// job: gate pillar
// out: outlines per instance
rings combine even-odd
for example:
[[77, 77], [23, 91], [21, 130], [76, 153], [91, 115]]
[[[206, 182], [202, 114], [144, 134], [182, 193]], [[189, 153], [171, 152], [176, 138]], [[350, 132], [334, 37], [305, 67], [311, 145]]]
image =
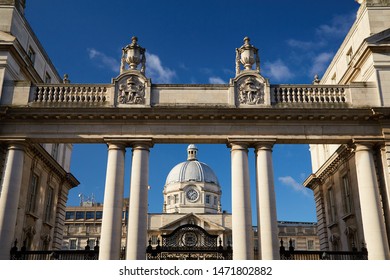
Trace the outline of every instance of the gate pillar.
[[248, 165], [248, 143], [230, 142], [231, 150], [232, 185], [232, 221], [233, 253], [233, 259], [238, 260], [252, 260], [254, 255], [252, 221], [250, 193], [250, 185]]
[[274, 260], [279, 259], [278, 229], [277, 225], [276, 202], [274, 186], [274, 179], [272, 157], [272, 151], [273, 143], [269, 142], [262, 143], [256, 143], [255, 147], [256, 163], [256, 179], [257, 201], [257, 211], [259, 235], [259, 241], [261, 249], [259, 252], [259, 259], [266, 260]]
[[10, 250], [14, 241], [15, 227], [17, 217], [19, 200], [22, 180], [24, 159], [25, 155], [25, 147], [24, 143], [10, 143], [8, 147], [7, 155], [3, 175], [2, 181], [0, 200], [0, 260], [10, 260]]
[[133, 150], [132, 161], [130, 191], [129, 214], [127, 232], [127, 236], [126, 259], [133, 260], [146, 260], [147, 234], [147, 226], [148, 204], [148, 192], [149, 184], [148, 186], [149, 168], [149, 149], [152, 145], [151, 141], [145, 141], [143, 142], [136, 142], [132, 144], [132, 152]]
[[124, 189], [124, 174], [125, 152], [125, 143], [120, 143], [110, 142], [108, 145], [108, 152], [107, 167], [105, 189], [103, 208], [103, 214], [101, 236], [99, 252], [99, 260], [120, 260], [121, 241], [123, 197]]
[[368, 259], [377, 260], [384, 260], [389, 259], [389, 247], [387, 241], [386, 230], [384, 224], [384, 218], [380, 199], [378, 183], [375, 166], [373, 152], [371, 143], [356, 143], [355, 157], [356, 163], [356, 167], [359, 195], [361, 210], [363, 228], [364, 236], [368, 252]]

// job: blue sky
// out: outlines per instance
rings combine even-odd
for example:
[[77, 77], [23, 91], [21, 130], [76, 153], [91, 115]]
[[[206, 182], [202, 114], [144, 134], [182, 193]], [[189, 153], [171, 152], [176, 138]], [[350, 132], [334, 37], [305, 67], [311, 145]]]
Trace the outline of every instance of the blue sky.
[[[236, 1], [224, 0], [150, 1], [48, 0], [31, 1], [27, 1], [26, 16], [61, 76], [67, 72], [72, 83], [108, 83], [118, 75], [122, 47], [128, 44], [132, 36], [138, 36], [140, 45], [147, 49], [147, 66], [146, 75], [155, 83], [176, 83], [180, 84], [205, 83], [228, 83], [235, 73], [235, 48], [240, 47], [245, 36], [250, 37], [251, 43], [259, 49], [262, 75], [269, 79], [271, 84], [284, 84], [311, 83], [315, 74], [321, 75], [335, 53], [353, 22], [359, 5], [353, 0], [332, 0], [324, 1], [302, 0], [244, 0]], [[302, 181], [311, 174], [310, 155], [307, 145], [275, 145], [273, 155], [278, 219], [293, 221], [316, 221], [314, 201], [312, 191], [302, 188]], [[79, 204], [79, 192], [89, 197], [93, 194], [97, 202], [103, 202], [107, 154], [105, 145], [83, 145], [75, 144], [72, 159], [71, 171], [81, 182], [80, 186], [70, 191], [68, 205]], [[180, 145], [158, 144], [151, 149], [150, 160], [150, 185], [149, 204], [150, 212], [160, 212], [162, 208], [162, 191], [166, 176], [172, 167], [186, 159], [186, 148], [189, 143]], [[198, 159], [214, 169], [222, 186], [222, 207], [229, 212], [231, 208], [230, 175], [230, 151], [225, 145], [199, 145]], [[126, 157], [125, 196], [129, 194], [129, 176], [131, 164], [131, 150], [127, 149]], [[254, 175], [254, 152], [250, 149], [249, 157], [252, 194], [255, 190]], [[256, 208], [253, 194], [252, 208]]]

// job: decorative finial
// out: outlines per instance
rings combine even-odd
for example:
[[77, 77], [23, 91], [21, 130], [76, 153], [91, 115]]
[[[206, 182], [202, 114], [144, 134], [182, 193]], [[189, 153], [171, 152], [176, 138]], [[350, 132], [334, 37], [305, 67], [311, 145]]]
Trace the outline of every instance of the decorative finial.
[[258, 50], [257, 48], [250, 44], [250, 39], [249, 37], [245, 37], [243, 41], [244, 41], [244, 43], [240, 48], [236, 48], [236, 75], [237, 75], [241, 72], [240, 68], [240, 64], [244, 66], [244, 71], [251, 70], [252, 70], [252, 65], [256, 63], [256, 71], [260, 72], [260, 59], [258, 54]]
[[122, 73], [127, 70], [125, 64], [127, 63], [129, 67], [128, 66], [128, 70], [137, 70], [138, 65], [141, 64], [141, 67], [140, 72], [145, 75], [145, 70], [146, 58], [145, 53], [147, 51], [138, 44], [138, 39], [135, 35], [131, 39], [131, 43], [122, 49], [122, 53], [121, 66], [120, 73]]
[[63, 83], [65, 84], [69, 84], [70, 82], [68, 74], [64, 74], [63, 79]]
[[320, 82], [320, 80], [318, 75], [317, 73], [314, 77], [313, 84], [319, 84]]

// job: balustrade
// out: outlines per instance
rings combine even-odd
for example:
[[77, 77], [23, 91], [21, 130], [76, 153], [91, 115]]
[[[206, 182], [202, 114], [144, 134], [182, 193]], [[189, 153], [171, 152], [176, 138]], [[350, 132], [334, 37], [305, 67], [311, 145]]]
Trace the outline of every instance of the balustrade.
[[103, 85], [64, 85], [37, 85], [34, 100], [35, 103], [85, 103], [100, 104], [105, 102], [109, 100], [109, 90], [107, 86]]
[[341, 104], [346, 103], [349, 101], [347, 97], [347, 87], [343, 86], [323, 86], [319, 85], [305, 86], [298, 86], [292, 85], [284, 86], [280, 85], [278, 86], [271, 87], [271, 99], [273, 104], [287, 103], [294, 104], [294, 103], [301, 104], [312, 104], [316, 103], [325, 104]]

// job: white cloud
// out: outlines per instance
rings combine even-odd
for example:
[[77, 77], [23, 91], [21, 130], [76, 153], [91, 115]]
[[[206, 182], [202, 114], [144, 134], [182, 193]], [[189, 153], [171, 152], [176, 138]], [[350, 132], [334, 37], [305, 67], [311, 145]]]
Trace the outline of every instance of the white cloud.
[[315, 45], [315, 43], [311, 41], [302, 41], [294, 39], [289, 39], [287, 42], [289, 46], [300, 49], [307, 50], [312, 49]]
[[119, 67], [120, 63], [114, 58], [110, 57], [103, 53], [93, 48], [88, 48], [87, 51], [90, 59], [98, 63], [99, 67], [106, 68], [114, 72], [119, 72]]
[[298, 192], [300, 192], [304, 194], [305, 195], [309, 195], [309, 191], [301, 184], [295, 181], [295, 179], [290, 176], [286, 176], [284, 177], [279, 177], [278, 179], [280, 182], [288, 187], [290, 187], [294, 190]]
[[285, 63], [279, 59], [277, 61], [273, 62], [269, 62], [265, 63], [264, 67], [264, 71], [265, 71], [267, 76], [276, 81], [286, 81], [292, 78], [294, 75]]
[[321, 36], [341, 37], [345, 36], [348, 31], [350, 28], [356, 16], [354, 13], [350, 13], [352, 14], [344, 15], [338, 15], [334, 16], [329, 24], [324, 24], [319, 26], [316, 30], [317, 34]]
[[210, 77], [209, 79], [209, 83], [212, 84], [226, 84], [226, 83], [222, 78], [218, 77]]
[[151, 78], [153, 83], [172, 83], [173, 79], [176, 75], [175, 71], [163, 66], [161, 61], [159, 57], [157, 55], [149, 53], [146, 53], [146, 76]]
[[313, 76], [316, 74], [322, 74], [323, 72], [326, 68], [333, 57], [335, 55], [331, 52], [323, 52], [314, 58], [312, 66], [310, 70], [310, 75]]

